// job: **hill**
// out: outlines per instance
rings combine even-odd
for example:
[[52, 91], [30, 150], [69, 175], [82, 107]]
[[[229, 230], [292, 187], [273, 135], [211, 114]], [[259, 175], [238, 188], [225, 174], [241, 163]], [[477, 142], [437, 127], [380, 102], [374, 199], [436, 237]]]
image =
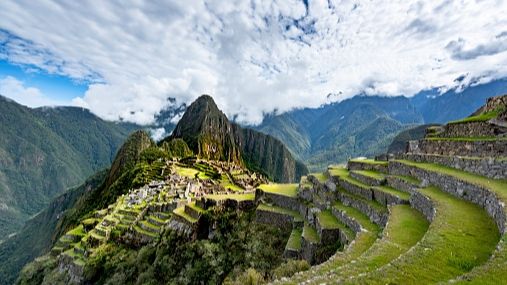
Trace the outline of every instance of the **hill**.
[[31, 109], [0, 96], [0, 145], [0, 235], [2, 240], [10, 234], [21, 228], [22, 224], [30, 217], [40, 211], [49, 204], [51, 200], [71, 186], [75, 186], [83, 182], [86, 177], [110, 164], [117, 150], [127, 136], [137, 126], [126, 124], [120, 124], [104, 121], [84, 109], [72, 107], [42, 108]]
[[200, 158], [224, 161], [246, 165], [250, 169], [263, 173], [272, 180], [280, 182], [290, 182], [295, 181], [308, 172], [304, 165], [293, 158], [291, 154], [281, 142], [273, 137], [238, 125], [230, 122], [225, 115], [220, 111], [211, 97], [204, 94], [189, 106], [169, 138], [163, 141], [168, 141], [179, 138], [184, 140], [192, 151]]

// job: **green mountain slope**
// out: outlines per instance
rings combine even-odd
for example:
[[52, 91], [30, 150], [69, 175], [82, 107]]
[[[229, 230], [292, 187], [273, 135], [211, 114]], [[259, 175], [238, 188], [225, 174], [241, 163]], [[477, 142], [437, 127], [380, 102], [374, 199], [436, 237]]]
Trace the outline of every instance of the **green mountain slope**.
[[85, 178], [95, 172], [109, 165], [119, 147], [126, 137], [137, 126], [124, 124], [118, 124], [104, 121], [82, 108], [64, 107], [30, 109], [0, 96], [0, 153], [0, 235], [2, 240], [9, 234], [20, 228], [24, 221], [44, 208], [56, 196], [64, 191], [69, 187], [82, 183]]

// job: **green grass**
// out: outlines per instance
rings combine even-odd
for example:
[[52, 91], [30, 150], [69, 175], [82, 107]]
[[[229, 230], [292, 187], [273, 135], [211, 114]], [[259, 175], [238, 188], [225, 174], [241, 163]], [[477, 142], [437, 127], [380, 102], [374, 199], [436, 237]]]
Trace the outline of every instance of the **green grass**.
[[289, 215], [295, 218], [293, 219], [297, 221], [302, 221], [303, 219], [300, 213], [299, 212], [277, 206], [265, 204], [262, 203], [258, 205], [257, 210], [261, 210], [266, 211], [277, 213], [285, 215]]
[[392, 195], [404, 200], [407, 200], [407, 202], [410, 198], [410, 194], [406, 192], [404, 192], [388, 186], [375, 186], [377, 187], [373, 187], [373, 188]]
[[203, 213], [205, 210], [195, 204], [195, 202], [190, 202], [192, 203], [187, 204], [187, 206], [200, 213]]
[[192, 224], [197, 222], [197, 219], [196, 219], [189, 215], [184, 211], [184, 206], [177, 208], [173, 211], [174, 214], [179, 216], [183, 218]]
[[296, 229], [293, 229], [289, 238], [286, 245], [286, 249], [291, 250], [299, 251], [301, 248], [301, 244], [302, 230], [300, 229], [294, 228]]
[[[435, 217], [423, 239], [408, 252], [393, 261], [390, 266], [382, 267], [363, 276], [350, 280], [350, 284], [428, 284], [448, 280], [460, 275], [485, 262], [493, 251], [499, 239], [499, 233], [493, 221], [482, 208], [476, 205], [454, 197], [434, 187], [429, 187], [418, 190], [424, 195], [431, 199], [437, 209]], [[397, 230], [403, 232], [407, 225]]]
[[313, 243], [319, 243], [320, 241], [320, 239], [317, 232], [315, 228], [306, 223], [304, 224], [302, 235], [304, 239]]
[[372, 178], [376, 180], [381, 180], [385, 179], [385, 174], [376, 171], [366, 170], [355, 170], [351, 172], [359, 173], [358, 174]]
[[80, 225], [78, 226], [66, 233], [68, 235], [77, 236], [81, 236], [81, 237], [85, 235], [86, 233], [82, 225]]
[[213, 194], [207, 195], [204, 197], [211, 199], [219, 201], [229, 199], [239, 201], [254, 200], [255, 198], [255, 194], [253, 193], [241, 194], [239, 193], [235, 194], [237, 193], [233, 194]]
[[428, 171], [435, 172], [451, 176], [470, 183], [475, 185], [482, 186], [491, 191], [495, 192], [503, 201], [507, 202], [507, 180], [497, 179], [492, 179], [487, 177], [453, 168], [437, 164], [431, 163], [419, 163], [406, 160], [396, 160], [399, 162], [411, 166], [420, 168]]
[[376, 269], [392, 261], [404, 253], [416, 244], [423, 237], [427, 230], [429, 223], [421, 213], [407, 205], [397, 205], [391, 207], [391, 214], [386, 228], [384, 231], [382, 239], [378, 239], [363, 255], [356, 259], [354, 263], [349, 263], [337, 268], [333, 274], [325, 273], [321, 278], [313, 279], [312, 282], [316, 283], [320, 283], [330, 279], [335, 281], [341, 278], [345, 278], [353, 276]]
[[352, 207], [343, 205], [341, 202], [338, 201], [333, 204], [333, 208], [334, 208], [343, 212], [348, 216], [356, 221], [360, 224], [362, 228], [368, 231], [375, 232], [379, 232], [380, 230], [379, 226], [372, 222], [370, 220], [365, 214], [358, 210]]
[[372, 164], [381, 165], [383, 165], [387, 166], [388, 162], [386, 161], [379, 161], [371, 159], [352, 159], [348, 161], [360, 163]]
[[401, 175], [391, 175], [389, 176], [395, 177], [399, 179], [404, 180], [404, 181], [415, 185], [419, 185], [422, 183], [419, 180], [411, 176]]
[[157, 237], [157, 234], [149, 231], [145, 230], [139, 226], [137, 225], [136, 225], [133, 227], [135, 231], [144, 235], [149, 236], [153, 238]]
[[343, 188], [340, 187], [336, 189], [344, 195], [349, 197], [350, 199], [362, 201], [364, 203], [365, 203], [371, 207], [379, 212], [387, 212], [387, 207], [384, 206], [376, 201], [372, 200], [369, 200], [357, 195], [352, 194], [343, 189]]
[[223, 187], [232, 191], [243, 191], [244, 189], [235, 184], [231, 181], [230, 180], [226, 174], [222, 174], [221, 177], [220, 183]]
[[139, 222], [142, 224], [146, 227], [154, 230], [155, 231], [159, 231], [160, 229], [160, 227], [150, 223], [149, 221], [145, 220]]
[[176, 173], [181, 176], [182, 176], [190, 178], [195, 178], [195, 175], [201, 172], [195, 169], [177, 166], [175, 166]]
[[310, 173], [312, 174], [308, 174], [314, 176], [319, 182], [324, 183], [327, 179], [327, 177], [322, 173]]
[[297, 197], [298, 184], [284, 184], [272, 183], [270, 184], [263, 184], [258, 187], [260, 189], [264, 191], [264, 192], [282, 195], [292, 197]]
[[474, 116], [472, 116], [459, 120], [451, 121], [447, 123], [449, 124], [459, 124], [473, 122], [485, 122], [497, 117], [501, 112], [503, 110], [500, 109], [487, 112]]

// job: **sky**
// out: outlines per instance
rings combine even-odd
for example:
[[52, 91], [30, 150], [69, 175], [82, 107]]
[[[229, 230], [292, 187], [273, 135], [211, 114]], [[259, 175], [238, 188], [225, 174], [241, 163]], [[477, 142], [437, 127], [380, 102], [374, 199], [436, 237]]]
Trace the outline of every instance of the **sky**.
[[463, 0], [423, 1], [397, 0], [346, 1], [236, 0], [186, 1], [58, 1], [2, 0], [0, 4], [0, 94], [32, 107], [47, 105], [74, 105], [88, 108], [94, 113], [107, 120], [121, 120], [150, 125], [162, 109], [191, 102], [203, 93], [212, 95], [220, 108], [231, 118], [243, 124], [259, 124], [267, 113], [281, 113], [295, 108], [316, 107], [360, 94], [394, 96], [400, 95], [411, 96], [423, 90], [437, 88], [443, 92], [464, 83], [477, 82], [484, 83], [507, 76], [507, 1], [493, 0], [469, 1]]

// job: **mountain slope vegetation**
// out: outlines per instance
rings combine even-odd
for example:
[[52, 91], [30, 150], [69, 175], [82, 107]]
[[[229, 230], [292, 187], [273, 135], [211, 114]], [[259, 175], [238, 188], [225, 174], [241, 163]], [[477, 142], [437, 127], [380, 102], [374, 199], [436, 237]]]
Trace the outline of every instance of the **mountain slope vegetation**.
[[72, 107], [41, 108], [31, 109], [0, 96], [0, 134], [0, 209], [0, 235], [2, 240], [9, 234], [19, 229], [28, 218], [43, 209], [53, 198], [62, 193], [68, 188], [82, 183], [86, 177], [110, 164], [117, 150], [131, 131], [138, 127], [130, 124], [120, 124], [104, 121], [84, 109]]

